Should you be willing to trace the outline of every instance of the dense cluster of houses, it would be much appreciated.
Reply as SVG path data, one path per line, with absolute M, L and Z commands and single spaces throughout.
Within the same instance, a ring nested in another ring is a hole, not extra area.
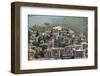
M 81 32 L 74 32 L 73 30 L 69 29 L 64 29 L 60 26 L 56 26 L 52 28 L 53 29 L 48 31 L 47 29 L 45 32 L 41 32 L 37 30 L 35 31 L 31 31 L 31 35 L 28 41 L 29 41 L 28 46 L 28 58 L 29 60 L 40 59 L 65 59 L 83 58 L 87 58 L 88 56 L 88 50 L 87 41 L 88 43 L 86 36 Z

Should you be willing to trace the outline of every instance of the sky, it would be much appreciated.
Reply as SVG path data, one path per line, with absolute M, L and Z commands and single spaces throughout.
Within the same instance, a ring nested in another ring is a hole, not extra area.
M 71 25 L 69 24 L 74 25 L 76 24 L 77 25 L 84 25 L 82 24 L 86 25 L 87 23 L 86 19 L 87 21 L 87 17 L 78 17 L 64 16 L 52 16 L 48 15 L 50 16 L 43 15 L 45 16 L 41 15 L 28 15 L 28 24 L 29 26 L 33 26 L 35 24 L 42 26 L 43 24 L 47 22 L 48 23 L 49 23 L 53 24 L 51 23 L 56 24 L 61 24 L 62 23 Z
M 73 29 L 75 28 L 76 29 L 80 30 L 87 31 L 88 25 L 87 27 L 88 23 L 88 18 L 86 17 L 80 17 L 66 16 L 54 16 L 50 15 L 52 16 L 48 15 L 28 15 L 28 26 L 30 27 L 35 25 L 35 24 L 40 26 L 44 26 L 45 24 L 43 23 L 48 23 L 52 25 L 52 24 L 55 25 L 59 25 L 57 24 L 61 25 L 65 25 L 65 28 L 67 26 Z

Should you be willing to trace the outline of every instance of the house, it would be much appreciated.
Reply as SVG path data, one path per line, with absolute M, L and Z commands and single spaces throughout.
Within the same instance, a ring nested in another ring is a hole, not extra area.
M 57 26 L 53 27 L 53 30 L 62 30 L 62 27 L 60 26 Z

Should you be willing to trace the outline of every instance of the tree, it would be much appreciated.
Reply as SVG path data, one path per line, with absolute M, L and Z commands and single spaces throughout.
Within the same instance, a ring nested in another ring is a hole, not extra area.
M 36 41 L 32 43 L 34 45 L 32 46 L 37 46 L 38 47 L 39 46 L 39 42 L 36 42 Z
M 31 34 L 30 30 L 28 30 L 28 38 L 30 39 L 32 32 Z
M 45 53 L 43 50 L 41 51 L 39 51 L 38 54 L 40 57 L 44 57 Z
M 39 35 L 39 33 L 37 29 L 36 36 L 37 38 Z
M 48 26 L 49 25 L 51 25 L 49 23 L 45 22 L 44 24 Z

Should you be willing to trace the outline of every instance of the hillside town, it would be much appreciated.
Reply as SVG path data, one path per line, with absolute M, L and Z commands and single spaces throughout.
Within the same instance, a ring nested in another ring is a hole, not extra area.
M 79 32 L 73 31 L 74 30 L 67 28 L 69 29 L 64 28 L 60 26 L 55 26 L 53 27 L 49 28 L 51 29 L 41 29 L 44 31 L 35 30 L 37 29 L 31 29 L 34 27 L 29 28 L 28 31 L 28 60 L 48 60 L 63 59 L 71 59 L 86 58 L 88 57 L 88 40 L 86 35 L 82 32 L 78 31 Z M 38 27 L 41 28 L 43 27 Z

